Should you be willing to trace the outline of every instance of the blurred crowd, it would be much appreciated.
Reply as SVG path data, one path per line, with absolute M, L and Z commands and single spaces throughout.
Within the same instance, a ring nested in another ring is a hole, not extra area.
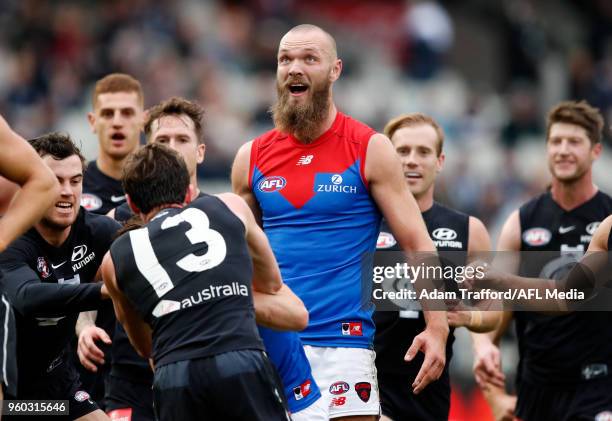
M 381 131 L 387 120 L 401 113 L 419 111 L 432 115 L 445 129 L 447 162 L 436 189 L 439 200 L 484 220 L 495 242 L 500 222 L 524 200 L 545 188 L 548 180 L 544 146 L 546 110 L 563 99 L 585 99 L 602 110 L 608 126 L 612 120 L 612 2 L 605 0 L 447 0 L 443 1 L 291 0 L 54 0 L 3 0 L 0 4 L 0 112 L 22 136 L 33 137 L 52 130 L 66 131 L 81 142 L 88 158 L 95 158 L 97 143 L 87 124 L 86 113 L 91 110 L 92 83 L 109 72 L 127 72 L 142 81 L 147 107 L 174 95 L 195 99 L 205 107 L 207 157 L 200 174 L 203 185 L 227 187 L 230 164 L 239 146 L 272 126 L 268 109 L 275 99 L 276 48 L 281 35 L 293 25 L 306 22 L 320 25 L 335 36 L 345 69 L 333 92 L 340 109 Z M 612 190 L 612 155 L 607 151 L 595 167 L 596 182 L 610 194 Z M 458 354 L 455 362 L 463 367 L 461 373 L 468 379 L 470 362 Z
M 585 99 L 601 109 L 609 122 L 612 118 L 612 3 L 604 0 L 578 1 L 530 0 L 402 1 L 346 1 L 244 0 L 206 1 L 190 0 L 70 1 L 6 0 L 0 3 L 0 111 L 23 136 L 30 137 L 52 130 L 65 130 L 81 141 L 90 158 L 96 153 L 95 142 L 86 121 L 93 81 L 112 71 L 128 72 L 143 82 L 148 106 L 175 94 L 198 100 L 206 109 L 208 156 L 202 170 L 203 180 L 227 179 L 230 163 L 238 147 L 272 125 L 267 109 L 274 100 L 275 49 L 281 35 L 294 24 L 304 22 L 320 24 L 336 36 L 340 56 L 344 61 L 344 73 L 334 92 L 341 109 L 380 130 L 388 119 L 403 112 L 421 111 L 433 115 L 443 126 L 447 136 L 447 163 L 438 192 L 440 199 L 483 219 L 495 232 L 505 212 L 529 195 L 545 187 L 547 180 L 543 144 L 546 109 L 561 99 Z M 605 162 L 596 166 L 599 183 L 610 183 L 602 172 Z

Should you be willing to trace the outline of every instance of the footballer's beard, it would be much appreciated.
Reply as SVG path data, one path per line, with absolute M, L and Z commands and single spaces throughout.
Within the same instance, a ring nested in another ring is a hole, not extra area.
M 330 92 L 331 82 L 327 80 L 319 86 L 311 85 L 311 98 L 303 104 L 290 104 L 292 98 L 288 86 L 291 83 L 295 83 L 295 80 L 289 80 L 283 86 L 277 81 L 277 101 L 270 109 L 276 129 L 281 132 L 293 134 L 296 138 L 303 142 L 308 143 L 313 142 L 320 134 L 320 127 L 327 117 L 330 103 Z

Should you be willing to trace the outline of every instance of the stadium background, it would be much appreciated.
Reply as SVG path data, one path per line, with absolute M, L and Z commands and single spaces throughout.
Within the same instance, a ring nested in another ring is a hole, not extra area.
M 143 82 L 147 107 L 175 94 L 197 100 L 205 107 L 207 158 L 200 171 L 202 188 L 208 191 L 228 190 L 229 166 L 238 146 L 272 126 L 267 109 L 274 100 L 275 52 L 280 37 L 291 25 L 308 22 L 321 25 L 335 36 L 345 69 L 333 92 L 339 108 L 381 131 L 386 121 L 399 113 L 419 111 L 433 115 L 445 129 L 447 161 L 436 188 L 437 199 L 483 219 L 495 242 L 502 221 L 521 202 L 545 188 L 549 178 L 544 152 L 545 112 L 551 105 L 563 99 L 585 99 L 602 110 L 608 126 L 612 118 L 612 2 L 605 0 L 461 0 L 432 1 L 298 0 L 207 1 L 185 0 L 79 1 L 0 0 L 0 112 L 19 133 L 30 138 L 52 130 L 67 131 L 81 143 L 88 158 L 95 158 L 97 143 L 87 124 L 86 114 L 91 108 L 91 90 L 96 79 L 112 71 L 128 72 Z M 474 388 L 471 372 L 472 351 L 465 334 L 458 334 L 452 374 L 455 391 L 452 420 L 486 419 Z M 612 192 L 612 153 L 604 149 L 604 155 L 595 166 L 595 181 L 604 191 Z M 517 350 L 511 334 L 505 339 L 504 362 L 511 381 Z M 610 147 L 610 135 L 606 133 L 606 147 Z

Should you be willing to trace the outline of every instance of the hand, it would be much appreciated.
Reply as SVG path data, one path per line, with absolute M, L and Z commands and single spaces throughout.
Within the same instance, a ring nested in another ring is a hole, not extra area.
M 447 312 L 448 322 L 449 326 L 454 327 L 460 327 L 464 326 L 469 328 L 472 317 L 471 315 L 471 311 L 463 310 L 449 310 Z
M 483 338 L 476 343 L 474 347 L 474 357 L 473 370 L 475 377 L 477 383 L 481 389 L 485 389 L 491 385 L 505 390 L 505 376 L 501 368 L 501 357 L 499 348 L 488 339 Z
M 96 364 L 104 365 L 104 354 L 96 344 L 95 341 L 100 340 L 107 344 L 111 344 L 111 339 L 103 329 L 93 325 L 87 327 L 82 330 L 78 338 L 77 353 L 81 364 L 87 369 L 93 372 L 97 372 L 98 369 Z
M 501 393 L 494 396 L 490 401 L 490 406 L 493 413 L 494 419 L 497 421 L 515 421 L 520 420 L 514 416 L 516 405 L 517 397 L 505 393 Z
M 405 356 L 405 361 L 410 362 L 416 355 L 420 351 L 424 353 L 425 357 L 422 365 L 412 385 L 414 394 L 420 393 L 426 386 L 440 377 L 445 367 L 446 351 L 446 342 L 448 335 L 448 329 L 437 329 L 427 328 L 415 337 Z

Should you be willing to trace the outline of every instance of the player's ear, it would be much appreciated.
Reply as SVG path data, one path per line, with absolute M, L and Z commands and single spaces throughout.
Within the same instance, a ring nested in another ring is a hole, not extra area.
M 126 200 L 128 204 L 129 207 L 134 214 L 138 215 L 141 213 L 139 208 L 135 205 L 128 194 L 126 194 Z
M 91 112 L 90 111 L 87 115 L 87 118 L 91 129 L 93 133 L 96 133 L 95 124 L 95 114 Z

